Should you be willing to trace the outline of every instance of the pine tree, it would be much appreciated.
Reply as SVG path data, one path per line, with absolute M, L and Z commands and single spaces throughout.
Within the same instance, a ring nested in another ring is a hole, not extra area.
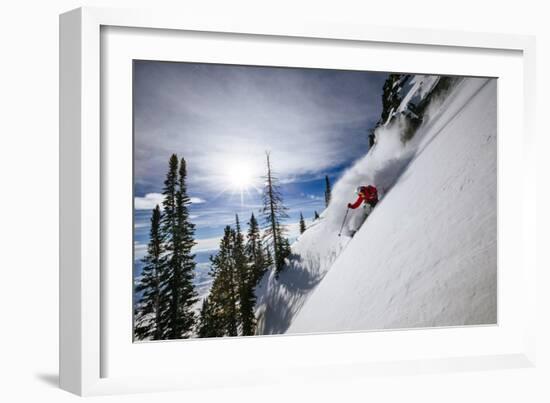
M 221 240 L 218 253 L 211 257 L 212 266 L 209 274 L 213 277 L 212 287 L 208 299 L 204 301 L 198 331 L 200 337 L 253 335 L 255 331 L 256 320 L 254 310 L 256 301 L 255 288 L 267 266 L 269 260 L 263 247 L 258 224 L 253 214 L 250 221 L 246 244 L 242 233 L 239 219 L 236 215 L 235 230 L 228 226 L 224 229 L 224 235 Z
M 153 340 L 158 340 L 162 338 L 163 331 L 160 319 L 163 311 L 161 298 L 162 292 L 161 278 L 165 265 L 163 238 L 160 229 L 161 213 L 158 205 L 153 209 L 151 219 L 150 238 L 146 255 L 142 260 L 144 264 L 139 282 L 135 289 L 136 293 L 142 293 L 139 301 L 136 307 L 136 323 L 134 329 L 135 337 L 140 340 L 148 339 Z
M 300 234 L 303 234 L 306 230 L 306 226 L 304 218 L 301 212 L 300 213 L 300 217 L 299 226 Z
M 330 181 L 328 175 L 326 175 L 325 178 L 325 205 L 327 208 L 329 204 L 331 199 L 331 188 Z
M 189 222 L 188 206 L 190 202 L 186 187 L 186 164 L 183 158 L 179 164 L 177 156 L 173 154 L 169 161 L 169 169 L 164 184 L 163 216 L 161 228 L 165 240 L 167 256 L 166 269 L 163 279 L 166 289 L 164 296 L 166 300 L 166 311 L 163 315 L 161 321 L 165 330 L 163 339 L 176 339 L 189 337 L 196 321 L 195 314 L 192 308 L 197 301 L 197 294 L 194 288 L 193 281 L 195 262 L 191 249 L 195 243 L 193 238 L 194 232 L 194 225 Z
M 245 252 L 251 265 L 253 281 L 255 286 L 260 280 L 269 266 L 269 258 L 266 251 L 263 246 L 258 222 L 252 212 L 252 214 L 248 223 L 249 227 L 247 234 L 247 239 L 245 247 Z
M 291 254 L 291 250 L 290 243 L 288 238 L 281 238 L 283 239 L 281 243 L 282 247 L 281 248 L 281 254 L 286 257 L 289 257 Z
M 213 323 L 212 312 L 210 305 L 208 301 L 208 297 L 203 299 L 203 300 L 199 317 L 197 333 L 197 336 L 201 338 L 209 337 L 213 337 L 212 334 L 213 330 L 212 327 Z
M 195 226 L 190 222 L 188 206 L 191 204 L 190 199 L 187 193 L 187 168 L 185 159 L 183 157 L 180 162 L 178 182 L 179 188 L 177 194 L 177 206 L 178 229 L 180 232 L 180 241 L 182 268 L 180 288 L 181 289 L 180 312 L 180 321 L 181 325 L 179 330 L 187 337 L 189 332 L 193 329 L 196 321 L 196 317 L 193 308 L 198 300 L 198 295 L 193 284 L 195 269 L 195 256 L 192 252 L 192 249 L 195 244 L 194 238 Z
M 288 218 L 287 209 L 284 205 L 282 195 L 279 189 L 278 180 L 273 171 L 271 166 L 269 152 L 266 153 L 267 165 L 267 172 L 265 178 L 266 182 L 263 191 L 263 206 L 261 210 L 264 220 L 265 227 L 264 236 L 271 248 L 273 254 L 273 258 L 277 275 L 284 268 L 285 260 L 288 256 L 288 249 L 285 244 L 289 242 L 285 240 L 286 228 L 281 222 Z
M 316 220 L 320 218 L 319 213 L 318 215 L 317 211 L 314 211 L 314 220 Z
M 242 335 L 254 335 L 255 321 L 254 308 L 256 300 L 254 293 L 255 284 L 253 274 L 245 252 L 244 238 L 242 234 L 238 215 L 236 215 L 236 223 L 234 235 L 233 252 L 238 286 L 240 322 L 242 326 Z
M 224 335 L 223 330 L 223 324 L 220 316 L 219 311 L 215 305 L 206 297 L 203 301 L 200 313 L 197 332 L 198 337 L 202 338 L 213 337 L 221 337 Z
M 161 320 L 163 331 L 163 339 L 168 338 L 175 338 L 173 333 L 174 325 L 174 308 L 177 304 L 173 299 L 178 297 L 179 293 L 171 294 L 174 292 L 172 279 L 179 266 L 178 234 L 177 230 L 176 207 L 177 178 L 178 164 L 178 160 L 176 155 L 172 155 L 169 161 L 169 168 L 164 182 L 163 195 L 163 213 L 161 223 L 161 230 L 165 241 L 166 259 L 166 269 L 161 277 L 165 291 L 162 296 L 163 302 L 163 311 L 161 316 Z
M 234 248 L 234 242 L 236 238 L 236 233 L 230 226 L 226 226 L 224 230 L 224 236 L 221 238 L 219 251 L 216 255 L 211 257 L 212 268 L 210 274 L 213 278 L 213 281 L 209 299 L 216 309 L 216 314 L 218 326 L 221 333 L 228 336 L 237 336 L 240 323 L 239 318 L 238 299 L 239 301 L 239 289 L 237 281 Z
M 273 266 L 275 263 L 270 248 L 267 246 L 264 247 L 266 258 L 266 266 L 267 268 Z

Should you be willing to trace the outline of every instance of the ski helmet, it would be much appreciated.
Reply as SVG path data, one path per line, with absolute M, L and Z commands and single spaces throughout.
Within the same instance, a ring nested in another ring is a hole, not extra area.
M 358 188 L 357 186 L 356 193 L 357 194 L 358 194 L 362 192 L 363 188 L 363 186 L 359 186 Z

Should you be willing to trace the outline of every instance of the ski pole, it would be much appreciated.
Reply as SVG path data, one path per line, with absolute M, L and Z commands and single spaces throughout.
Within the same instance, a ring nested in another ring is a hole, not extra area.
M 349 210 L 349 206 L 346 211 L 346 213 L 343 220 L 338 236 L 341 236 L 341 233 L 343 229 L 343 227 L 347 218 L 347 217 Z

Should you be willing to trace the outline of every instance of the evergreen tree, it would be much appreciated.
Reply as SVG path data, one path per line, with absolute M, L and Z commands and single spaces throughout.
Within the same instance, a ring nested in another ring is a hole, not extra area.
M 272 251 L 276 271 L 277 275 L 284 268 L 285 260 L 288 256 L 288 249 L 285 244 L 289 242 L 285 241 L 286 229 L 282 223 L 286 219 L 288 218 L 287 209 L 284 205 L 282 195 L 279 189 L 278 180 L 273 171 L 271 166 L 269 153 L 266 153 L 267 167 L 267 172 L 265 178 L 265 185 L 263 191 L 263 206 L 261 210 L 264 220 L 265 227 L 264 236 Z
M 187 193 L 187 168 L 185 159 L 183 157 L 180 162 L 178 183 L 179 187 L 176 198 L 177 202 L 176 208 L 178 220 L 178 229 L 180 232 L 180 241 L 182 265 L 182 276 L 180 286 L 181 291 L 180 310 L 180 331 L 187 335 L 193 328 L 196 322 L 196 318 L 193 307 L 199 299 L 193 282 L 195 270 L 195 256 L 192 252 L 192 249 L 195 244 L 194 238 L 195 226 L 189 221 L 189 212 L 188 207 L 191 203 L 190 199 Z
M 254 335 L 255 321 L 254 308 L 256 300 L 254 292 L 255 283 L 251 265 L 249 263 L 245 251 L 244 238 L 242 234 L 238 215 L 236 215 L 236 225 L 234 235 L 233 252 L 235 265 L 236 275 L 238 279 L 239 304 L 240 322 L 242 326 L 242 335 Z
M 256 301 L 255 288 L 266 268 L 269 260 L 262 244 L 258 223 L 252 214 L 246 243 L 242 233 L 239 219 L 236 215 L 235 230 L 229 226 L 225 228 L 218 253 L 211 257 L 212 266 L 210 274 L 213 278 L 212 286 L 209 297 L 203 304 L 198 332 L 200 337 L 253 335 L 255 331 L 256 320 L 254 310 Z
M 266 259 L 266 268 L 273 266 L 275 264 L 274 261 L 273 256 L 269 247 L 267 246 L 264 247 Z
M 318 215 L 317 211 L 314 211 L 314 220 L 316 220 L 320 218 L 319 213 Z
M 291 250 L 290 243 L 288 238 L 282 238 L 281 246 L 282 244 L 281 250 L 281 254 L 286 257 L 289 257 L 291 254 Z
M 135 337 L 140 340 L 148 339 L 153 340 L 158 340 L 162 338 L 163 332 L 161 321 L 162 310 L 162 291 L 161 278 L 165 263 L 163 243 L 163 238 L 160 229 L 161 213 L 158 205 L 153 209 L 151 219 L 150 238 L 146 255 L 142 260 L 144 264 L 139 282 L 134 290 L 138 293 L 142 293 L 139 301 L 136 307 L 136 323 L 134 329 Z
M 245 251 L 247 258 L 251 265 L 253 282 L 255 286 L 260 280 L 269 266 L 269 258 L 266 251 L 263 246 L 258 222 L 252 212 L 252 214 L 248 223 L 249 227 L 247 234 L 247 239 L 245 247 Z
M 327 208 L 329 204 L 331 199 L 331 188 L 330 181 L 328 175 L 326 175 L 325 178 L 325 205 Z
M 196 320 L 192 307 L 197 301 L 197 294 L 194 288 L 193 281 L 195 262 L 191 249 L 194 244 L 194 225 L 189 222 L 188 206 L 190 202 L 186 187 L 186 164 L 183 158 L 180 164 L 177 157 L 174 153 L 169 160 L 169 168 L 164 183 L 163 218 L 161 224 L 162 231 L 166 247 L 166 268 L 163 279 L 166 289 L 164 296 L 166 300 L 166 311 L 163 315 L 161 322 L 165 330 L 163 335 L 165 339 L 176 339 L 189 337 Z
M 213 281 L 209 299 L 216 309 L 215 315 L 217 319 L 218 329 L 223 335 L 232 336 L 237 336 L 240 323 L 239 318 L 238 299 L 239 301 L 239 285 L 237 280 L 234 247 L 234 242 L 236 238 L 236 233 L 230 226 L 226 226 L 224 230 L 224 236 L 221 238 L 219 251 L 216 255 L 211 257 L 212 268 L 210 274 L 213 278 Z
M 306 226 L 304 218 L 301 212 L 300 213 L 300 217 L 299 226 L 300 234 L 303 234 L 306 230 Z
M 212 310 L 208 301 L 208 297 L 203 299 L 203 300 L 199 317 L 197 333 L 197 336 L 201 338 L 210 337 L 214 337 L 212 336 L 213 330 L 213 314 Z
M 214 304 L 210 302 L 208 297 L 203 300 L 203 302 L 200 313 L 197 333 L 198 337 L 202 338 L 211 337 L 221 337 L 224 335 L 223 330 L 223 324 L 220 318 L 219 310 L 217 308 Z

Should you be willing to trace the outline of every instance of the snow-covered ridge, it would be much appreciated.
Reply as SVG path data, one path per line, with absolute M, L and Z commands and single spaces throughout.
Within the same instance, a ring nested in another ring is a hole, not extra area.
M 350 168 L 333 187 L 331 203 L 321 216 L 292 246 L 293 255 L 290 264 L 277 279 L 269 272 L 258 288 L 258 333 L 262 334 L 373 329 L 458 324 L 494 323 L 496 315 L 496 85 L 490 79 L 464 79 L 440 102 L 432 102 L 413 138 L 404 143 L 401 136 L 406 121 L 398 115 L 376 129 L 377 144 Z M 356 186 L 375 183 L 382 195 L 381 202 L 353 239 L 348 237 L 349 231 L 359 228 L 364 218 L 361 208 L 350 212 L 342 237 L 338 237 L 339 229 Z M 404 95 L 402 104 L 424 98 L 438 82 L 428 76 L 413 76 L 407 83 L 408 93 Z

